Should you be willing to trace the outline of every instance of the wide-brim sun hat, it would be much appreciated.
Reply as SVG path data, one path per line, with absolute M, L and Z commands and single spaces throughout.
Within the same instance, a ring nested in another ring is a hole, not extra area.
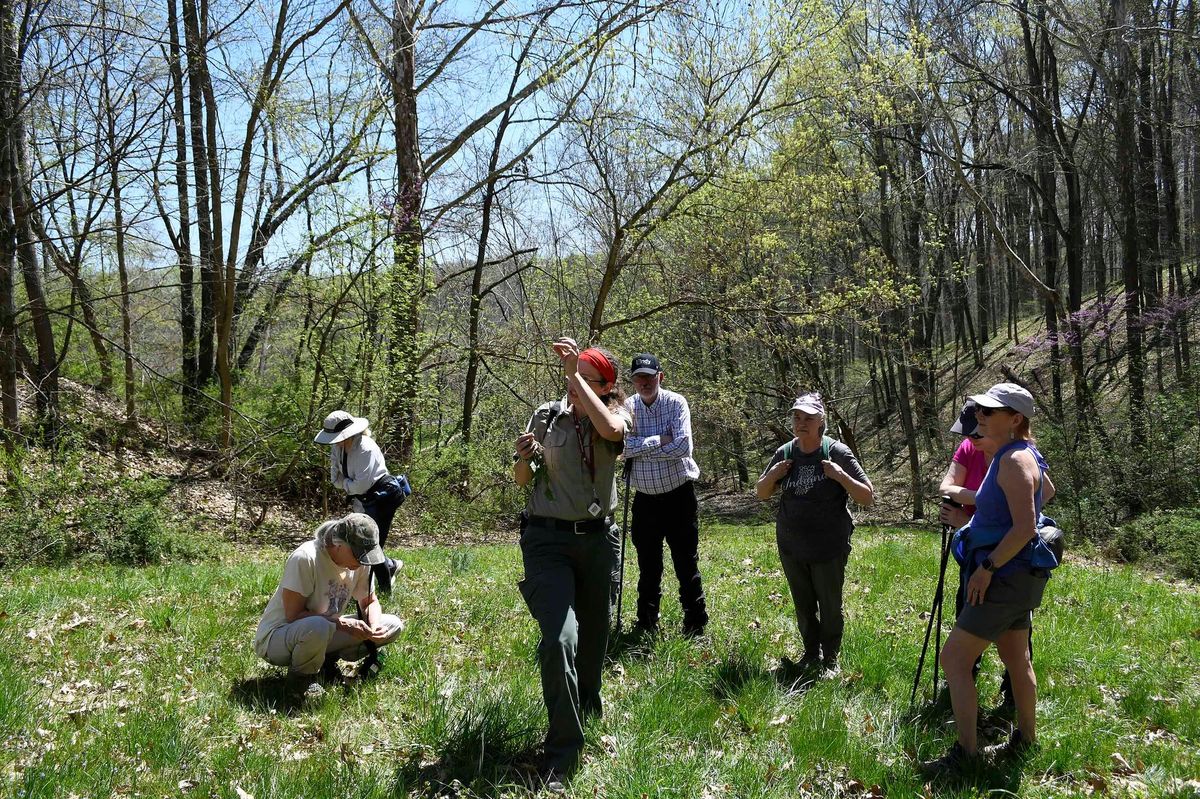
M 1033 417 L 1035 410 L 1033 397 L 1025 388 L 1013 383 L 998 383 L 989 388 L 985 394 L 973 395 L 967 398 L 982 407 L 991 408 L 1005 408 L 1021 413 L 1027 418 Z
M 314 443 L 325 444 L 332 444 L 345 440 L 366 430 L 370 424 L 366 418 L 354 417 L 344 410 L 337 410 L 328 415 L 323 422 L 322 429 L 314 438 Z

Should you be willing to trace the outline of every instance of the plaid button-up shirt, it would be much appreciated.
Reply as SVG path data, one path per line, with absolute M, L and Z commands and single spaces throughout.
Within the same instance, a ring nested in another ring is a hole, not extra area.
M 662 494 L 678 488 L 688 481 L 697 479 L 701 472 L 692 456 L 693 448 L 689 406 L 687 400 L 680 394 L 661 388 L 653 404 L 647 406 L 637 394 L 626 399 L 625 407 L 633 415 L 633 428 L 625 440 L 625 457 L 632 462 L 630 485 L 639 492 L 650 494 Z M 661 441 L 662 434 L 672 435 L 672 441 L 664 446 Z

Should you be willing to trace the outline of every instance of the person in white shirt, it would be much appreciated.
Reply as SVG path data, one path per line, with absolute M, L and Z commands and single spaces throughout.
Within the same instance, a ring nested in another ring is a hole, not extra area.
M 315 443 L 330 444 L 330 480 L 333 486 L 346 492 L 351 501 L 352 510 L 369 515 L 378 525 L 381 544 L 385 546 L 395 513 L 412 491 L 405 475 L 390 475 L 382 451 L 371 435 L 368 419 L 353 416 L 341 409 L 326 416 L 322 429 L 314 439 Z M 389 594 L 397 567 L 396 560 L 385 557 L 384 561 L 372 569 L 376 585 L 381 592 Z
M 680 586 L 679 594 L 683 612 L 683 635 L 690 637 L 702 635 L 709 619 L 698 563 L 698 504 L 693 483 L 701 473 L 693 455 L 689 402 L 682 395 L 662 388 L 663 373 L 655 356 L 644 352 L 633 359 L 631 370 L 636 395 L 628 398 L 624 406 L 633 416 L 633 427 L 625 442 L 625 459 L 630 472 L 630 485 L 635 491 L 631 536 L 637 555 L 639 570 L 636 629 L 650 633 L 657 632 L 662 594 L 663 545 L 666 541 Z
M 265 609 L 255 635 L 255 653 L 273 665 L 285 667 L 308 699 L 325 694 L 317 676 L 334 674 L 337 660 L 362 661 L 358 674 L 371 672 L 377 658 L 377 648 L 393 641 L 403 629 L 403 622 L 396 616 L 383 613 L 370 585 L 370 567 L 383 561 L 376 523 L 365 514 L 353 513 L 344 518 L 323 523 L 317 530 L 314 538 L 293 551 L 286 562 L 281 582 Z M 362 618 L 342 613 L 352 598 L 357 601 Z

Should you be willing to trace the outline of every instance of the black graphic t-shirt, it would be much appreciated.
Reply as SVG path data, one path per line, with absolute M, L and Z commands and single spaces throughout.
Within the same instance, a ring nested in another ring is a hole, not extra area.
M 779 502 L 776 525 L 777 542 L 780 548 L 799 560 L 816 563 L 825 562 L 848 554 L 854 525 L 847 504 L 848 494 L 840 484 L 825 476 L 821 463 L 823 456 L 820 448 L 811 453 L 802 453 L 798 445 L 792 444 L 792 467 L 778 485 Z M 867 476 L 851 450 L 843 443 L 834 440 L 828 458 L 841 466 L 853 479 L 867 483 Z M 764 473 L 785 458 L 785 445 L 776 450 Z

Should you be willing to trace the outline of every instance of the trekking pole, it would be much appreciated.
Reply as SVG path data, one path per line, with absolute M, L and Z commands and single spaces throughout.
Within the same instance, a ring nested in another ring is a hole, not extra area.
M 942 542 L 938 581 L 930 611 L 925 633 L 924 640 L 910 696 L 910 711 L 915 704 L 915 699 L 923 671 L 931 635 L 935 622 L 938 628 L 937 646 L 940 651 L 941 629 L 941 611 L 944 592 L 944 581 L 952 539 L 948 535 L 949 526 L 942 525 Z M 936 665 L 933 669 L 934 679 L 934 693 L 936 702 L 937 680 L 937 670 Z
M 616 622 L 616 633 L 620 635 L 622 628 L 622 609 L 625 562 L 625 541 L 628 528 L 628 520 L 630 485 L 632 466 L 631 461 L 627 460 L 624 469 L 625 485 L 623 505 L 624 505 L 621 532 L 620 555 L 620 572 L 617 597 Z
M 935 653 L 940 653 L 943 629 L 944 585 L 945 570 L 948 563 L 948 559 L 950 536 L 950 525 L 943 524 L 941 529 L 942 535 L 942 560 L 937 591 L 938 597 L 935 642 Z M 932 670 L 932 700 L 935 705 L 938 699 L 939 671 L 935 664 Z

